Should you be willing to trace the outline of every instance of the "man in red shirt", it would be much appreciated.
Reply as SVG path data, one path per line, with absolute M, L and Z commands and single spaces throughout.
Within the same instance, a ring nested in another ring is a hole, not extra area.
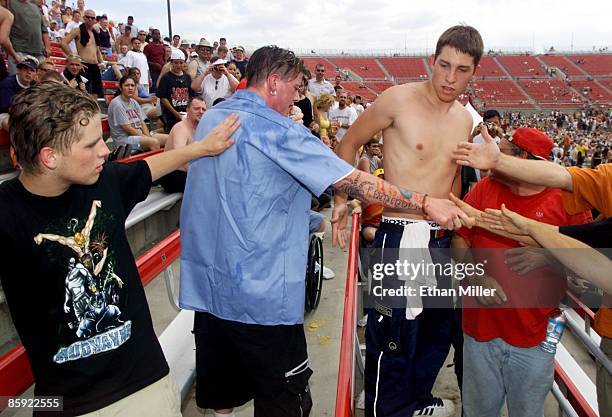
M 164 45 L 161 41 L 161 37 L 159 29 L 154 29 L 152 32 L 152 40 L 144 48 L 143 52 L 146 57 L 148 62 L 152 80 L 151 87 L 153 93 L 157 84 L 157 80 L 160 74 L 161 70 L 165 63 L 164 59 L 165 53 L 165 49 Z
M 473 279 L 469 284 L 495 290 L 490 296 L 463 296 L 463 382 L 462 401 L 465 417 L 487 417 L 498 416 L 506 399 L 510 417 L 530 417 L 544 415 L 544 400 L 552 385 L 554 366 L 554 355 L 538 347 L 545 337 L 549 317 L 557 312 L 558 305 L 566 289 L 566 282 L 562 267 L 550 264 L 546 256 L 521 247 L 518 242 L 494 234 L 481 228 L 459 229 L 453 243 L 456 248 L 472 248 L 474 262 L 484 262 L 486 275 Z M 591 219 L 590 212 L 570 216 L 563 207 L 561 190 L 512 180 L 493 170 L 492 175 L 481 180 L 465 198 L 467 203 L 478 209 L 498 208 L 503 204 L 524 216 L 543 222 L 560 226 L 585 223 Z M 552 140 L 537 129 L 520 127 L 510 139 L 502 139 L 499 145 L 501 152 L 525 159 L 546 159 L 553 146 Z

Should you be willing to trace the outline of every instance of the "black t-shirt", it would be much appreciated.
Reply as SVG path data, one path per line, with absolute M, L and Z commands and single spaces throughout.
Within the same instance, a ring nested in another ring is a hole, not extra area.
M 608 248 L 612 248 L 612 216 L 599 221 L 585 224 L 570 226 L 563 226 L 559 227 L 559 232 L 578 240 L 594 248 L 608 249 L 601 252 L 609 257 L 612 251 Z
M 161 78 L 157 92 L 157 96 L 160 98 L 165 98 L 169 100 L 173 108 L 178 112 L 184 112 L 186 111 L 189 98 L 195 96 L 194 92 L 191 88 L 191 79 L 189 75 L 184 73 L 180 77 L 172 72 L 168 72 Z M 166 108 L 162 105 L 162 112 L 165 118 L 174 118 Z
M 303 114 L 303 123 L 305 127 L 309 128 L 313 120 L 313 115 L 312 104 L 308 98 L 304 97 L 305 98 L 301 100 L 297 102 L 296 101 L 296 106 L 300 108 Z
M 0 277 L 14 324 L 30 359 L 35 379 L 35 395 L 64 396 L 64 412 L 57 415 L 72 416 L 95 411 L 121 399 L 168 375 L 169 369 L 154 331 L 146 298 L 124 228 L 125 219 L 135 205 L 146 198 L 151 185 L 151 173 L 145 161 L 132 164 L 106 163 L 97 183 L 90 185 L 73 185 L 62 196 L 44 197 L 29 193 L 17 178 L 0 184 L 0 250 L 1 264 Z M 45 411 L 44 416 L 56 415 Z

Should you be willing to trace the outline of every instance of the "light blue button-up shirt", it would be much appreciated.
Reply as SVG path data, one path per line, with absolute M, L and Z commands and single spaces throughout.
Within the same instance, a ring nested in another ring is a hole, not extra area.
M 185 309 L 208 312 L 220 318 L 245 323 L 269 325 L 287 325 L 303 323 L 305 278 L 311 193 L 319 195 L 329 186 L 350 173 L 353 168 L 338 157 L 304 127 L 268 107 L 261 97 L 249 91 L 240 90 L 230 99 L 217 105 L 206 112 L 196 131 L 195 138 L 202 138 L 231 113 L 238 113 L 241 126 L 233 136 L 236 143 L 219 156 L 200 158 L 190 164 L 181 213 L 181 271 L 180 306 Z

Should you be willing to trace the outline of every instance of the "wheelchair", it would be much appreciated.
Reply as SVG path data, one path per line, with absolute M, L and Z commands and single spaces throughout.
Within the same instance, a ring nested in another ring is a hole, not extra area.
M 305 281 L 305 312 L 310 312 L 318 307 L 321 297 L 323 278 L 323 263 L 324 259 L 323 254 L 323 243 L 321 238 L 315 234 L 311 234 L 309 240 L 307 260 L 307 267 Z

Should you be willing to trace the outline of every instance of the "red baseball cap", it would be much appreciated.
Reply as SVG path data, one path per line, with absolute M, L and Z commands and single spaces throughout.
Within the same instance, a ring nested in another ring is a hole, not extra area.
M 520 148 L 538 158 L 546 160 L 550 154 L 553 147 L 553 140 L 541 131 L 534 128 L 518 128 L 508 140 L 509 141 Z

